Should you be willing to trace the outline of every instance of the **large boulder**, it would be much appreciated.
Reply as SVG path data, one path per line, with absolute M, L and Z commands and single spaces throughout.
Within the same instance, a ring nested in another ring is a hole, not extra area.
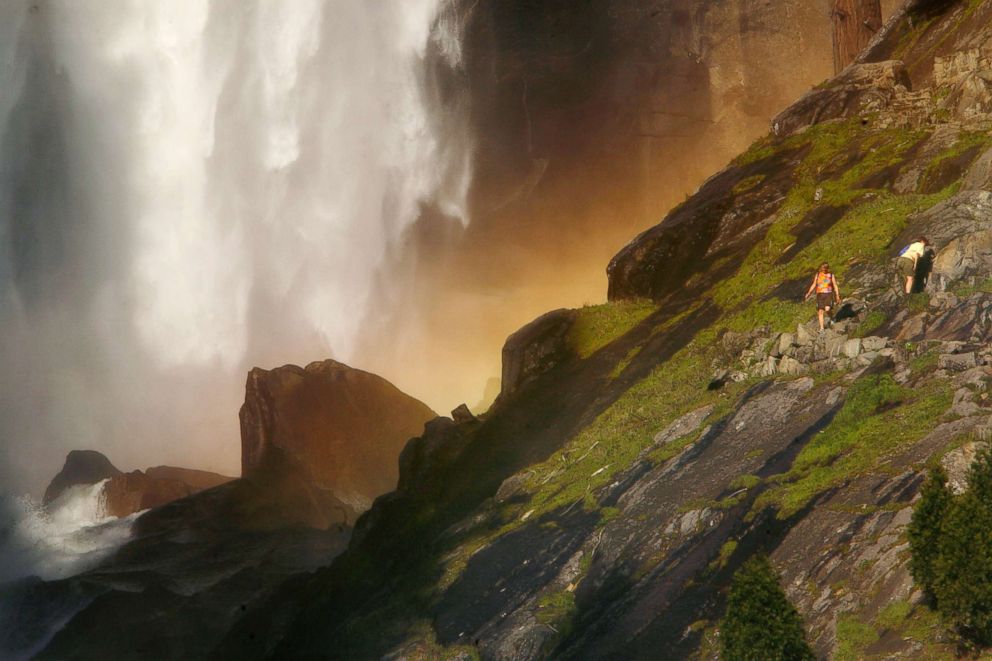
M 543 315 L 512 334 L 505 342 L 502 352 L 502 368 L 501 391 L 498 401 L 503 401 L 542 374 L 573 356 L 568 340 L 568 334 L 576 318 L 576 311 L 566 309 L 558 309 Z
M 245 402 L 240 411 L 243 477 L 266 487 L 283 481 L 288 471 L 317 491 L 349 504 L 357 511 L 365 510 L 376 497 L 395 488 L 398 477 L 398 458 L 407 441 L 421 434 L 425 423 L 437 415 L 425 404 L 403 393 L 385 379 L 331 360 L 309 364 L 306 368 L 290 365 L 270 370 L 255 368 L 248 374 Z
M 952 281 L 975 277 L 985 278 L 992 270 L 992 196 L 992 192 L 984 190 L 963 191 L 912 217 L 906 229 L 892 244 L 893 255 L 917 235 L 924 235 L 929 238 L 935 251 L 928 287 L 935 291 L 943 291 Z
M 46 505 L 58 498 L 65 490 L 77 485 L 91 485 L 122 474 L 120 470 L 115 467 L 106 456 L 96 451 L 88 450 L 73 450 L 67 456 L 63 468 L 53 479 L 44 493 L 43 502 Z

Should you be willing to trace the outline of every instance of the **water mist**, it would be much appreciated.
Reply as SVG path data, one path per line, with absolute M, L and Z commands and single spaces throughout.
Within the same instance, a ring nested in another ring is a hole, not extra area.
M 0 14 L 0 181 L 0 398 L 0 483 L 5 490 L 42 489 L 70 448 L 97 448 L 128 469 L 169 462 L 236 474 L 239 460 L 237 417 L 246 369 L 329 357 L 350 361 L 361 328 L 377 268 L 388 248 L 416 218 L 425 200 L 464 223 L 471 150 L 464 121 L 438 120 L 440 109 L 424 80 L 425 51 L 433 49 L 458 67 L 457 21 L 438 17 L 440 0 L 292 0 L 187 0 L 183 2 L 64 0 L 4 3 Z

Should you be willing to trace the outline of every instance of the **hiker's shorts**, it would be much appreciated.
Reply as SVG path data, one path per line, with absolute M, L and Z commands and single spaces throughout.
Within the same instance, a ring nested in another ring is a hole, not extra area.
M 902 276 L 909 277 L 913 277 L 915 274 L 915 265 L 913 259 L 906 257 L 899 257 L 897 261 L 897 270 Z
M 834 302 L 834 294 L 831 292 L 827 293 L 818 293 L 816 297 L 817 305 L 817 310 L 822 310 L 833 306 Z

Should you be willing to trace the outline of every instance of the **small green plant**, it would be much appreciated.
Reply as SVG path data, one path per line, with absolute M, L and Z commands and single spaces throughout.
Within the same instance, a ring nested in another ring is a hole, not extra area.
M 878 635 L 874 628 L 851 615 L 843 615 L 838 618 L 836 629 L 837 644 L 835 657 L 835 661 L 857 661 L 864 658 L 863 650 L 874 642 L 878 640 Z
M 772 659 L 783 661 L 811 661 L 815 657 L 806 640 L 800 616 L 781 588 L 778 575 L 766 556 L 760 555 L 749 559 L 734 576 L 728 599 L 726 614 L 721 624 L 721 658 L 727 661 L 765 661 Z
M 912 293 L 906 297 L 906 308 L 912 313 L 917 314 L 925 311 L 929 305 L 929 296 L 926 292 Z
M 887 321 L 887 316 L 882 312 L 878 310 L 872 310 L 866 314 L 865 318 L 861 322 L 854 331 L 853 335 L 860 338 L 870 336 Z

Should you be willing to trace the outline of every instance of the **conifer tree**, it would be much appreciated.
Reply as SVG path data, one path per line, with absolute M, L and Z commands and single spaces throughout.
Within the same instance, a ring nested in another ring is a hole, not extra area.
M 785 661 L 812 661 L 815 657 L 806 640 L 800 616 L 779 585 L 779 577 L 766 556 L 760 555 L 750 559 L 735 574 L 728 599 L 727 610 L 720 627 L 721 646 L 722 650 L 721 658 L 725 661 L 766 661 L 770 659 Z
M 929 475 L 921 491 L 921 497 L 913 512 L 912 518 L 908 528 L 908 536 L 911 553 L 910 564 L 911 573 L 916 583 L 929 595 L 933 597 L 936 578 L 935 567 L 940 547 L 941 525 L 947 514 L 952 502 L 952 496 L 948 488 L 946 471 L 939 465 L 929 470 Z
M 937 556 L 934 566 L 934 581 L 933 590 L 938 610 L 966 637 L 982 645 L 992 644 L 992 449 L 987 448 L 979 453 L 969 473 L 967 491 L 953 502 L 942 522 Z

